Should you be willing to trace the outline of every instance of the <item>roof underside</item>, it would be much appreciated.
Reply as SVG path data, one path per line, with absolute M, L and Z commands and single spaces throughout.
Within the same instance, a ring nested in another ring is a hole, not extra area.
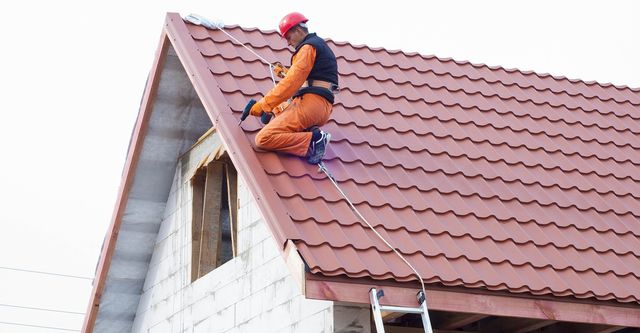
M 566 296 L 637 303 L 640 299 L 640 204 L 640 153 L 640 95 L 637 90 L 448 60 L 328 41 L 338 59 L 341 91 L 337 95 L 332 118 L 323 128 L 334 135 L 325 162 L 345 191 L 370 222 L 416 266 L 427 283 L 538 295 Z M 403 282 L 415 279 L 408 268 L 353 215 L 324 175 L 298 158 L 255 150 L 279 203 L 284 205 L 288 216 L 273 222 L 285 226 L 284 239 L 293 239 L 312 273 L 329 276 L 366 277 Z M 248 98 L 258 98 L 273 86 L 266 66 L 244 48 L 220 32 L 187 23 L 190 34 L 229 107 L 220 104 L 221 112 L 231 111 L 237 120 Z M 227 26 L 226 30 L 270 61 L 289 59 L 291 52 L 276 32 Z M 252 117 L 242 125 L 251 144 L 261 124 Z
M 126 332 L 130 331 L 142 292 L 143 286 L 162 220 L 177 164 L 177 157 L 187 150 L 204 133 L 211 127 L 211 122 L 191 84 L 180 61 L 171 46 L 167 45 L 165 58 L 159 73 L 159 82 L 150 109 L 148 122 L 142 130 L 146 132 L 137 164 L 132 174 L 135 174 L 128 197 L 119 229 L 118 238 L 106 279 L 106 285 L 101 298 L 94 329 L 98 332 Z

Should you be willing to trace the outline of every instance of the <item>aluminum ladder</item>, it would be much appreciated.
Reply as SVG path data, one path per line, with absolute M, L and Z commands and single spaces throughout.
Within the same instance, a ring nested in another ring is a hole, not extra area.
M 433 333 L 428 312 L 426 297 L 422 290 L 417 294 L 417 298 L 419 306 L 414 308 L 410 307 L 388 306 L 379 304 L 379 299 L 383 297 L 384 293 L 382 289 L 378 291 L 374 287 L 370 291 L 370 298 L 373 315 L 377 333 L 385 333 L 382 315 L 382 311 L 400 313 L 405 313 L 420 314 L 422 321 L 425 333 Z

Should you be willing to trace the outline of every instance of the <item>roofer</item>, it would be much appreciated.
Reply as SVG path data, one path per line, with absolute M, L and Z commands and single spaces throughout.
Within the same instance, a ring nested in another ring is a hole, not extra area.
M 274 66 L 274 73 L 283 79 L 261 99 L 251 107 L 250 112 L 253 116 L 276 115 L 271 121 L 262 119 L 268 124 L 258 132 L 255 141 L 259 148 L 292 154 L 297 156 L 306 157 L 309 163 L 316 164 L 322 160 L 331 137 L 329 133 L 323 131 L 318 128 L 326 123 L 331 115 L 334 99 L 333 91 L 338 88 L 338 73 L 335 55 L 324 40 L 313 33 L 309 33 L 306 24 L 308 19 L 300 13 L 294 12 L 287 15 L 280 21 L 279 28 L 282 37 L 286 39 L 289 46 L 295 47 L 295 51 L 291 59 L 291 66 L 288 70 L 279 63 Z

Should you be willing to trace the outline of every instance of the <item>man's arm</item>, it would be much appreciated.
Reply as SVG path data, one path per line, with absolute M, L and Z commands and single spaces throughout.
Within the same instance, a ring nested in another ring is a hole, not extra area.
M 288 71 L 286 77 L 279 82 L 275 87 L 270 90 L 268 94 L 258 101 L 250 110 L 251 114 L 255 116 L 259 116 L 264 112 L 271 112 L 277 106 L 291 97 L 300 88 L 307 78 L 314 64 L 316 55 L 316 51 L 314 47 L 307 44 L 302 47 L 295 56 L 292 65 Z

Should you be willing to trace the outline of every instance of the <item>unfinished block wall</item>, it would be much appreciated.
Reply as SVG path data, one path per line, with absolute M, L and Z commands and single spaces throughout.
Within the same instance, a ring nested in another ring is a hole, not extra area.
M 143 289 L 143 293 L 134 319 L 133 332 L 360 332 L 370 332 L 368 308 L 337 306 L 333 302 L 305 299 L 294 279 L 290 274 L 273 238 L 241 176 L 238 177 L 239 212 L 238 217 L 238 256 L 192 283 L 190 279 L 191 249 L 191 193 L 188 181 L 183 176 L 186 166 L 178 165 L 162 223 Z

